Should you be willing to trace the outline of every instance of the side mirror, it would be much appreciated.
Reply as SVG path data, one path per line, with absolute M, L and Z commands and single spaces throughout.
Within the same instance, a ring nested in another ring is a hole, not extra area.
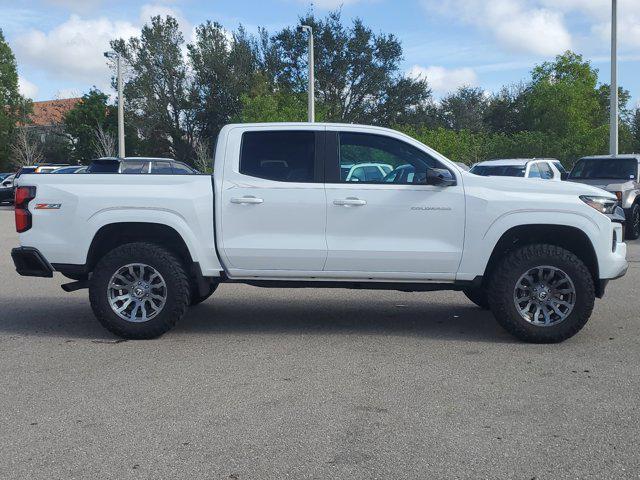
M 426 176 L 426 184 L 430 185 L 446 187 L 456 185 L 456 179 L 448 169 L 428 168 Z
M 563 181 L 568 179 L 569 175 L 569 173 L 567 172 L 561 172 L 561 176 L 560 177 L 562 181 L 563 179 Z

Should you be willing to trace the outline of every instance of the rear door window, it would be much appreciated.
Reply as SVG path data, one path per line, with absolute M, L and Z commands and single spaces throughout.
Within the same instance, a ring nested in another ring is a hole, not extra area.
M 154 161 L 151 166 L 151 174 L 160 174 L 169 175 L 173 174 L 172 166 L 170 162 L 162 161 Z
M 240 162 L 240 173 L 254 177 L 283 182 L 303 182 L 307 183 L 314 182 L 315 174 L 315 145 L 316 133 L 312 131 L 273 131 L 265 132 L 256 131 L 243 133 Z
M 135 174 L 148 173 L 148 162 L 144 161 L 125 161 L 127 162 L 122 162 L 121 167 L 121 173 L 128 174 Z
M 174 163 L 173 166 L 173 173 L 177 175 L 188 175 L 196 173 L 191 169 L 191 168 L 186 165 L 179 163 Z

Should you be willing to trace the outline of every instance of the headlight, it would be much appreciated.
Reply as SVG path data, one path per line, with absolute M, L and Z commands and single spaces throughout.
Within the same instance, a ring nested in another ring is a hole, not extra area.
M 608 197 L 592 196 L 580 196 L 581 200 L 591 207 L 604 214 L 613 214 L 617 205 L 617 201 Z

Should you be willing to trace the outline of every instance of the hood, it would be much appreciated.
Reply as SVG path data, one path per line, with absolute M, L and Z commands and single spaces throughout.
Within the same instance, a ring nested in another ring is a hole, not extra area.
M 620 179 L 581 179 L 571 180 L 570 178 L 569 182 L 582 184 L 594 186 L 605 190 L 611 192 L 631 190 L 635 188 L 633 182 L 628 180 Z
M 516 177 L 486 176 L 479 176 L 465 172 L 465 183 L 469 182 L 475 185 L 502 191 L 520 191 L 530 193 L 566 194 L 578 196 L 583 195 L 603 196 L 615 199 L 615 195 L 599 187 L 575 182 L 544 180 Z

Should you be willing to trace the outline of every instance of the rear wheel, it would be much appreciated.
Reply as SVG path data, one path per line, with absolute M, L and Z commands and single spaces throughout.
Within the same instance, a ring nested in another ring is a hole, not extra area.
M 485 288 L 481 287 L 473 287 L 463 290 L 466 297 L 479 307 L 485 310 L 490 309 L 489 305 L 487 292 Z
M 174 327 L 175 323 L 183 317 L 190 300 L 190 288 L 187 276 L 183 265 L 171 252 L 157 245 L 141 242 L 124 244 L 107 253 L 98 263 L 91 277 L 89 287 L 90 302 L 95 315 L 103 326 L 116 335 L 130 339 L 146 339 L 158 337 Z
M 628 213 L 626 228 L 626 238 L 633 240 L 640 238 L 640 205 L 636 203 L 631 208 Z
M 506 255 L 494 271 L 490 281 L 488 293 L 489 303 L 498 323 L 510 333 L 521 340 L 536 343 L 551 343 L 560 342 L 571 337 L 581 330 L 590 317 L 595 302 L 595 291 L 593 279 L 586 265 L 574 254 L 560 247 L 543 244 L 536 244 L 523 247 Z

